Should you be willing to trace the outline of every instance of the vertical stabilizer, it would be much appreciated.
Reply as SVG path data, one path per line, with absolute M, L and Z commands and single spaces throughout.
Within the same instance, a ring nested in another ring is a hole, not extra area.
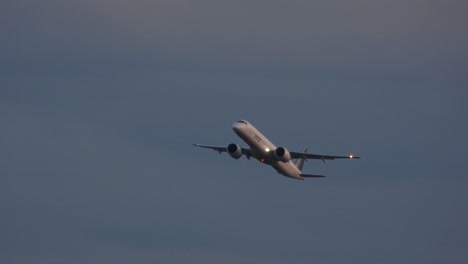
M 295 165 L 301 172 L 303 167 L 304 161 L 304 159 L 302 158 L 300 158 L 296 160 Z M 307 147 L 305 147 L 302 152 L 302 153 L 306 153 L 307 151 Z

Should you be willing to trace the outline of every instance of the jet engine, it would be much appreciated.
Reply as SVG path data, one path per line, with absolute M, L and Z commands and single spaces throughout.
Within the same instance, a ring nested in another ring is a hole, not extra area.
M 242 150 L 239 145 L 232 143 L 227 146 L 227 151 L 229 155 L 235 159 L 239 159 L 242 155 Z
M 289 152 L 286 148 L 282 147 L 278 147 L 274 152 L 276 158 L 281 161 L 284 162 L 288 162 L 291 158 L 291 156 Z

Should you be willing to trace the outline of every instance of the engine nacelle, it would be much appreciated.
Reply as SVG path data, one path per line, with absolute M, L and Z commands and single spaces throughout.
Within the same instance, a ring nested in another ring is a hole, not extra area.
M 242 150 L 239 145 L 232 143 L 227 146 L 227 151 L 229 155 L 235 159 L 239 159 L 242 155 Z
M 288 162 L 291 158 L 291 156 L 289 152 L 286 148 L 282 147 L 278 147 L 274 152 L 276 158 L 281 161 L 284 162 Z

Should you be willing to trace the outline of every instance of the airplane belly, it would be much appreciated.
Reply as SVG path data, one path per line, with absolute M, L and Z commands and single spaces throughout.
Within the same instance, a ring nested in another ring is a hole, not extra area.
M 273 151 L 277 148 L 273 144 L 254 128 L 249 128 L 245 129 L 240 129 L 234 132 L 247 144 L 248 144 L 252 151 L 252 156 L 257 159 L 263 163 L 270 164 L 276 160 Z
M 303 180 L 304 178 L 301 176 L 300 175 L 301 173 L 299 169 L 290 161 L 286 163 L 280 161 L 276 161 L 278 162 L 271 164 L 277 171 L 279 173 L 287 177 Z

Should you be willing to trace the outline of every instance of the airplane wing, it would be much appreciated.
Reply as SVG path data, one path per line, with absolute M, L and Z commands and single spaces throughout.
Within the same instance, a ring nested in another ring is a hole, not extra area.
M 210 149 L 214 150 L 220 153 L 220 154 L 223 152 L 227 152 L 227 147 L 225 146 L 213 146 L 197 144 L 191 144 L 194 146 Z M 242 154 L 248 156 L 246 157 L 250 157 L 251 156 L 251 152 L 250 149 L 242 148 L 241 147 L 242 153 Z
M 323 160 L 345 159 L 361 159 L 361 157 L 351 155 L 347 156 L 338 156 L 326 155 L 316 154 L 306 153 L 294 152 L 290 152 L 291 158 L 294 159 L 302 158 L 307 160 L 308 159 L 319 159 L 325 161 Z M 214 150 L 220 153 L 220 154 L 223 152 L 227 152 L 227 147 L 223 146 L 213 146 L 197 144 L 192 144 L 195 146 Z M 250 149 L 242 148 L 241 148 L 243 156 L 244 155 L 245 155 L 250 158 L 252 156 L 251 151 Z
M 291 158 L 296 159 L 300 158 L 307 159 L 320 159 L 324 161 L 325 160 L 344 159 L 361 159 L 361 157 L 351 155 L 347 156 L 338 156 L 326 155 L 316 154 L 306 153 L 294 152 L 290 152 Z

